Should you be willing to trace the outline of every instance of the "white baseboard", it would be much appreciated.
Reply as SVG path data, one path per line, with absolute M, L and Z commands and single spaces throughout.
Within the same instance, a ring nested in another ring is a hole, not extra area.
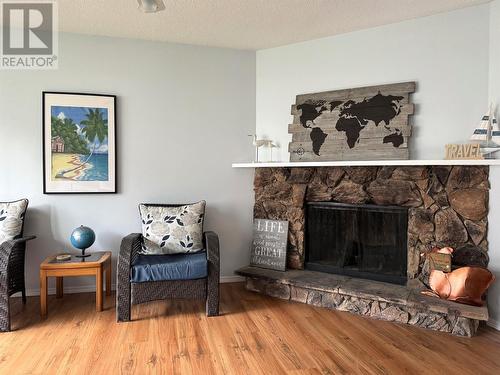
M 241 276 L 233 275 L 235 276 L 221 276 L 220 278 L 220 282 L 223 283 L 228 283 L 243 282 L 245 281 L 245 277 Z
M 86 293 L 91 292 L 95 292 L 96 288 L 94 283 L 93 285 L 73 286 L 64 286 L 64 293 L 67 294 Z M 26 296 L 40 296 L 40 288 L 34 288 L 32 289 L 26 289 Z M 53 288 L 48 288 L 48 295 L 55 295 L 56 291 L 55 287 Z M 116 290 L 115 285 L 112 285 L 111 289 Z M 20 293 L 17 293 L 13 296 L 20 296 Z
M 499 331 L 500 331 L 500 322 L 499 322 L 494 319 L 490 318 L 487 323 L 487 325 Z
M 95 292 L 95 283 L 90 285 L 76 286 L 64 286 L 64 294 L 71 294 L 82 293 Z M 220 276 L 220 283 L 230 283 L 241 282 L 245 281 L 245 277 L 233 275 L 235 276 Z M 34 288 L 32 289 L 26 289 L 26 296 L 39 296 L 40 292 L 39 288 Z M 48 288 L 48 294 L 52 295 L 56 294 L 56 288 Z M 112 284 L 112 290 L 116 290 L 116 285 Z M 20 296 L 20 293 L 18 293 L 13 296 Z

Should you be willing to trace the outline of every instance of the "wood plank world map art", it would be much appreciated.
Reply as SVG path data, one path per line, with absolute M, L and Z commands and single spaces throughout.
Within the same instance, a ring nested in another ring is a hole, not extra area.
M 410 103 L 410 94 L 415 92 L 415 82 L 402 83 L 324 92 L 296 96 L 296 104 L 292 106 L 293 123 L 289 125 L 289 131 L 292 135 L 292 141 L 289 145 L 290 161 L 364 160 L 385 159 L 409 159 L 408 140 L 411 134 L 411 128 L 408 117 L 414 113 L 414 105 Z

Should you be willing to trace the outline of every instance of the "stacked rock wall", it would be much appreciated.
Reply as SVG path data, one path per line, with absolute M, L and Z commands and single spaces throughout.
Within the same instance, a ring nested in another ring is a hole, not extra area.
M 487 262 L 487 251 L 488 245 L 486 237 L 489 188 L 488 167 L 466 166 L 414 166 L 410 167 L 352 167 L 282 168 L 256 168 L 254 184 L 255 195 L 254 218 L 260 218 L 289 221 L 289 235 L 287 261 L 289 268 L 300 269 L 304 268 L 305 245 L 305 202 L 332 201 L 343 203 L 404 206 L 409 208 L 408 239 L 408 276 L 411 280 L 421 275 L 425 257 L 420 256 L 435 246 L 450 246 L 458 249 L 454 257 L 454 262 L 461 265 Z

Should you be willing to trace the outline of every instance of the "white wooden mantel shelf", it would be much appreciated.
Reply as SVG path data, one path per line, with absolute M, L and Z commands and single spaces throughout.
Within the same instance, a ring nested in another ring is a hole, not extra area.
M 486 159 L 482 160 L 381 160 L 359 161 L 331 161 L 309 162 L 265 162 L 233 163 L 232 168 L 277 168 L 281 167 L 285 168 L 290 167 L 322 167 L 345 166 L 426 166 L 441 165 L 445 166 L 450 165 L 458 165 L 463 166 L 467 165 L 484 166 L 500 166 L 500 159 Z

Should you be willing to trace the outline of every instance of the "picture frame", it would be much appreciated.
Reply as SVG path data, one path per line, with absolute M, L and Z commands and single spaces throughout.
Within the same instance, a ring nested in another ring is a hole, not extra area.
M 116 95 L 64 92 L 42 91 L 42 138 L 43 160 L 43 194 L 112 194 L 117 193 L 116 101 Z

